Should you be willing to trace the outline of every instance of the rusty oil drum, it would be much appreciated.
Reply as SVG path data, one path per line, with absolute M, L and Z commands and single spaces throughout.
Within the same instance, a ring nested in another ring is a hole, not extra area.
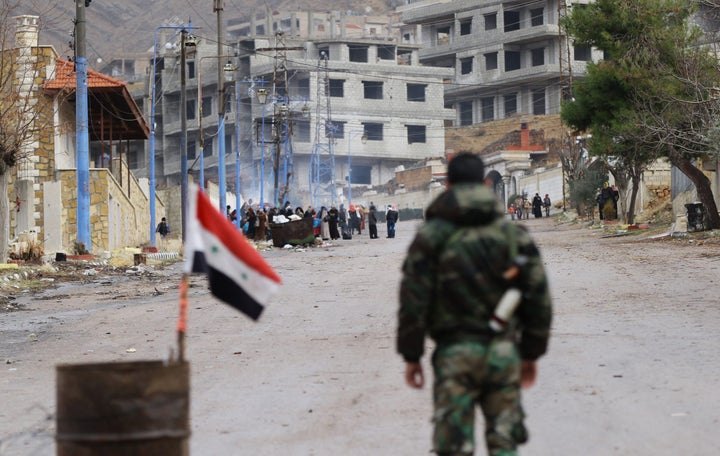
M 148 455 L 184 456 L 189 454 L 189 366 L 187 362 L 166 363 L 162 361 L 126 362 L 66 365 L 56 366 L 56 391 L 57 397 L 56 430 L 57 456 L 144 456 Z

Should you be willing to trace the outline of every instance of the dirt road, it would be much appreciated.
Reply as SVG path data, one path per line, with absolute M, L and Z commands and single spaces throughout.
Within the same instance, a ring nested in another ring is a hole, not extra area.
M 416 222 L 400 222 L 396 239 L 369 240 L 367 234 L 332 246 L 301 251 L 276 249 L 264 254 L 284 279 L 284 287 L 257 324 L 211 298 L 200 278 L 193 279 L 190 301 L 188 355 L 192 370 L 192 455 L 409 456 L 429 454 L 430 446 L 430 390 L 413 391 L 402 384 L 403 364 L 394 349 L 399 268 Z M 716 455 L 719 447 L 720 309 L 717 290 L 720 279 L 720 246 L 712 243 L 640 240 L 636 237 L 602 238 L 601 232 L 544 219 L 526 221 L 540 246 L 549 273 L 556 310 L 549 355 L 541 360 L 539 383 L 524 396 L 531 438 L 522 455 Z M 7 360 L 0 372 L 0 455 L 54 455 L 55 364 L 167 358 L 174 342 L 179 264 L 140 278 L 121 276 L 96 278 L 88 285 L 63 285 L 37 296 L 18 299 L 26 310 L 0 314 L 0 361 Z

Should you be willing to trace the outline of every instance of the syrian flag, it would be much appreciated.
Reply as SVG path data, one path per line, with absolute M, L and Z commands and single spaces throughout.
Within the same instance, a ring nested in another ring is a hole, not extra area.
M 281 280 L 274 270 L 226 217 L 214 207 L 209 199 L 196 184 L 192 184 L 189 191 L 188 212 L 185 252 L 185 273 L 204 273 L 208 275 L 210 291 L 216 297 L 245 314 L 254 320 L 258 319 L 269 299 L 279 288 Z

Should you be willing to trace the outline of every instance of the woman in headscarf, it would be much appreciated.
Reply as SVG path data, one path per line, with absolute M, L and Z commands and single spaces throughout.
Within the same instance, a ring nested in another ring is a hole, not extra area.
M 361 235 L 360 219 L 356 211 L 355 206 L 351 204 L 349 207 L 349 210 L 350 230 L 352 234 L 356 229 L 359 235 L 360 233 Z
M 257 229 L 254 236 L 254 240 L 259 241 L 265 241 L 267 236 L 268 218 L 267 214 L 265 211 L 258 209 L 257 215 Z
M 330 233 L 328 212 L 327 208 L 323 205 L 318 213 L 318 218 L 321 222 L 321 227 L 320 232 L 322 240 L 330 240 Z
M 339 214 L 338 210 L 335 206 L 331 206 L 330 210 L 328 212 L 329 231 L 331 240 L 335 240 L 340 238 L 340 234 L 338 230 Z
M 537 218 L 541 218 L 542 216 L 542 203 L 543 205 L 542 199 L 539 194 L 540 193 L 536 193 L 533 199 L 532 203 L 533 215 Z

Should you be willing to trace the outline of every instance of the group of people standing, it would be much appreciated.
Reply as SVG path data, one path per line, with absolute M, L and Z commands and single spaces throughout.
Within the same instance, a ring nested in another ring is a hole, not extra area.
M 552 204 L 548 194 L 545 194 L 544 198 L 539 195 L 537 192 L 531 201 L 523 196 L 516 198 L 514 202 L 509 205 L 508 210 L 512 220 L 519 220 L 528 219 L 531 212 L 535 218 L 541 218 L 544 212 L 546 217 L 550 217 L 550 209 Z
M 281 215 L 289 219 L 306 218 L 313 218 L 314 234 L 324 240 L 351 239 L 353 234 L 361 235 L 367 224 L 371 240 L 378 238 L 377 224 L 379 220 L 378 210 L 372 201 L 367 209 L 362 205 L 350 205 L 348 209 L 342 203 L 338 208 L 333 205 L 329 207 L 322 206 L 317 211 L 311 205 L 304 209 L 299 206 L 293 209 L 290 202 L 286 202 L 282 208 L 261 209 L 252 206 L 252 199 L 241 207 L 239 214 L 227 206 L 227 217 L 231 222 L 237 223 L 238 214 L 240 218 L 240 227 L 247 238 L 258 241 L 271 239 L 270 225 L 276 216 Z M 385 217 L 387 228 L 387 238 L 395 238 L 395 227 L 400 215 L 395 206 L 388 205 Z
M 367 221 L 370 239 L 379 239 L 377 225 L 379 220 L 377 208 L 372 201 L 366 210 L 363 205 L 356 206 L 352 204 L 349 207 L 346 215 L 344 205 L 340 204 L 340 225 L 343 235 L 343 239 L 351 239 L 353 234 L 361 235 Z M 388 205 L 385 217 L 387 229 L 387 238 L 395 238 L 395 225 L 399 219 L 399 214 L 394 206 Z

